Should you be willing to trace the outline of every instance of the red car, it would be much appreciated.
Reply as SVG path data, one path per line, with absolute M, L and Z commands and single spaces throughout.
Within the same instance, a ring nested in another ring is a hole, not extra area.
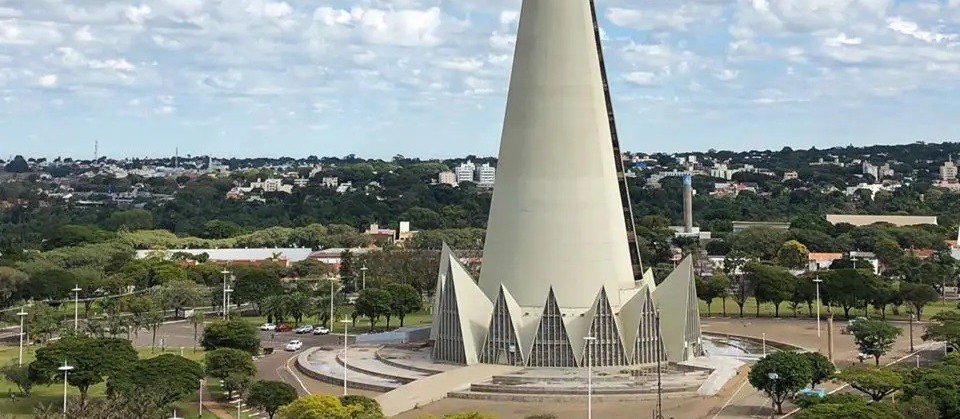
M 292 326 L 285 324 L 279 324 L 278 326 L 277 324 L 275 331 L 278 332 L 285 332 L 290 331 L 292 330 Z

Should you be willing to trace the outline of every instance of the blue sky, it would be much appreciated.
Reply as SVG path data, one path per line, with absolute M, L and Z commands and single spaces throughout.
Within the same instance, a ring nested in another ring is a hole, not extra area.
M 497 150 L 520 0 L 139 0 L 0 0 L 0 159 L 13 155 L 91 157 L 97 139 L 103 156 L 170 156 L 178 146 L 182 155 L 253 156 L 359 155 L 367 157 L 493 155 Z M 643 152 L 797 147 L 960 140 L 960 0 L 597 0 L 623 148 Z

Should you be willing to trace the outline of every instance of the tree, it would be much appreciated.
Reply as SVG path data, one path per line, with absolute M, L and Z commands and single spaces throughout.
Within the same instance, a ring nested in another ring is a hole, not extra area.
M 42 303 L 35 304 L 29 309 L 26 321 L 26 327 L 28 335 L 34 342 L 41 343 L 49 341 L 53 334 L 61 329 L 61 313 L 55 310 L 47 304 Z
M 110 377 L 107 387 L 107 393 L 114 396 L 119 395 L 133 399 L 149 395 L 145 400 L 155 403 L 154 409 L 159 409 L 194 393 L 197 389 L 197 384 L 203 376 L 203 369 L 200 364 L 180 356 L 169 354 L 163 354 L 156 357 L 137 361 L 129 367 Z
M 942 341 L 955 351 L 960 349 L 960 312 L 954 311 L 946 311 L 936 314 L 932 319 L 937 323 L 929 324 L 926 328 L 925 332 L 921 338 L 927 340 Z
M 916 283 L 907 283 L 905 282 L 900 284 L 900 294 L 902 299 L 913 307 L 919 322 L 923 307 L 928 303 L 936 301 L 939 297 L 939 295 L 932 285 Z
M 312 311 L 311 308 L 313 304 L 311 298 L 305 294 L 298 291 L 287 296 L 286 302 L 287 304 L 286 311 L 294 320 L 297 325 L 301 322 L 306 315 Z
M 696 287 L 698 298 L 706 303 L 707 307 L 707 316 L 711 315 L 710 311 L 711 309 L 712 301 L 724 294 L 726 294 L 728 285 L 725 278 L 716 278 L 716 276 L 711 276 L 709 277 L 698 277 Z
M 809 251 L 805 245 L 795 240 L 790 240 L 783 243 L 778 252 L 776 258 L 778 264 L 786 268 L 795 269 L 802 269 L 808 266 L 809 258 Z
M 164 312 L 158 308 L 154 308 L 143 314 L 141 320 L 143 325 L 152 332 L 151 345 L 151 353 L 155 349 L 156 343 L 156 337 L 159 327 L 162 325 L 166 318 Z
M 844 311 L 845 318 L 850 318 L 849 312 L 852 308 L 865 307 L 873 296 L 877 285 L 877 277 L 868 271 L 843 268 L 845 269 L 830 270 L 824 279 L 821 290 L 821 295 L 823 299 L 840 305 Z
M 4 170 L 9 173 L 28 173 L 30 170 L 29 166 L 27 162 L 22 155 L 16 155 L 13 159 L 4 166 Z
M 901 401 L 898 405 L 898 409 L 903 416 L 904 419 L 939 419 L 940 415 L 936 405 L 924 396 L 915 396 L 904 401 Z
M 261 380 L 250 386 L 246 400 L 246 405 L 262 410 L 267 413 L 269 418 L 272 419 L 277 412 L 281 407 L 291 403 L 297 399 L 297 392 L 292 386 L 284 382 L 276 381 L 269 381 Z
M 346 281 L 347 284 L 355 284 L 356 274 L 354 264 L 354 260 L 353 253 L 348 249 L 342 252 L 340 256 L 340 263 L 338 273 L 342 281 L 349 279 L 351 281 Z
M 310 395 L 301 397 L 289 404 L 280 408 L 277 416 L 281 419 L 353 419 L 353 415 L 360 410 L 358 406 L 344 406 L 338 398 L 330 395 Z
M 194 349 L 196 349 L 197 342 L 199 344 L 199 328 L 204 325 L 205 318 L 205 314 L 203 310 L 195 309 L 189 319 L 189 320 L 194 330 Z
M 777 266 L 752 262 L 748 262 L 743 269 L 748 278 L 753 288 L 753 294 L 757 301 L 757 315 L 759 318 L 759 307 L 760 303 L 769 302 L 775 305 L 775 316 L 779 317 L 779 307 L 782 302 L 789 299 L 793 293 L 793 288 L 796 282 L 795 277 L 783 268 Z
M 269 296 L 281 294 L 283 291 L 283 285 L 280 279 L 279 273 L 267 268 L 263 266 L 249 267 L 237 271 L 237 278 L 235 287 L 233 297 L 237 304 L 244 302 L 252 302 L 256 304 L 259 310 L 264 300 Z
M 853 334 L 855 342 L 861 353 L 873 356 L 875 359 L 875 364 L 879 367 L 879 358 L 891 350 L 898 336 L 902 333 L 901 329 L 886 322 L 880 320 L 864 319 L 860 319 L 849 326 L 850 333 Z
M 279 324 L 284 322 L 288 309 L 288 296 L 283 294 L 277 294 L 265 297 L 259 307 L 262 314 L 266 315 L 267 321 Z
M 810 386 L 812 390 L 815 387 L 833 376 L 836 369 L 832 362 L 822 354 L 818 352 L 808 352 L 803 354 L 806 358 L 811 367 L 811 377 Z
M 63 375 L 58 369 L 65 361 L 75 368 L 70 373 L 68 382 L 80 391 L 82 400 L 86 398 L 87 391 L 92 385 L 102 382 L 105 377 L 122 370 L 137 361 L 137 354 L 129 341 L 120 339 L 110 338 L 95 339 L 84 336 L 74 336 L 68 335 L 62 337 L 57 341 L 37 350 L 35 360 L 28 365 L 31 381 L 38 384 L 62 383 Z
M 243 393 L 249 388 L 252 376 L 244 373 L 229 373 L 223 380 L 223 388 L 227 393 L 227 398 L 231 400 L 235 393 L 238 397 L 242 397 Z
M 227 321 L 216 321 L 209 325 L 205 328 L 201 342 L 201 346 L 207 351 L 222 348 L 230 348 L 242 350 L 252 355 L 258 353 L 260 341 L 258 332 L 255 326 L 243 320 L 231 320 Z
M 166 283 L 161 286 L 157 293 L 157 299 L 162 307 L 169 310 L 174 310 L 174 318 L 181 318 L 181 314 L 185 308 L 199 306 L 208 301 L 209 295 L 209 289 L 202 285 L 188 280 L 179 280 Z
M 727 277 L 732 279 L 731 283 L 733 290 L 732 296 L 739 309 L 739 315 L 742 319 L 744 306 L 747 300 L 750 296 L 749 285 L 742 270 L 747 260 L 746 256 L 741 252 L 734 250 L 726 256 L 723 268 Z
M 841 403 L 819 403 L 798 412 L 794 417 L 800 419 L 903 419 L 903 416 L 892 405 L 883 403 L 874 403 L 868 404 L 862 399 L 854 399 Z
M 847 383 L 852 387 L 869 396 L 874 401 L 880 401 L 886 396 L 900 390 L 903 386 L 903 381 L 900 375 L 892 370 L 880 368 L 873 369 L 865 368 L 849 368 L 838 374 L 836 378 Z
M 357 407 L 362 410 L 354 414 L 355 419 L 383 419 L 384 417 L 379 403 L 375 400 L 366 396 L 356 395 L 346 395 L 340 397 L 340 400 L 343 405 L 349 407 Z
M 407 284 L 392 283 L 387 285 L 386 290 L 390 296 L 390 311 L 392 315 L 397 317 L 400 321 L 400 327 L 404 327 L 404 321 L 407 314 L 418 312 L 422 307 L 422 301 L 420 293 L 412 286 Z M 389 329 L 389 318 L 387 326 Z
M 0 374 L 8 381 L 16 385 L 20 392 L 24 396 L 28 396 L 33 385 L 32 381 L 30 379 L 29 370 L 28 366 L 20 366 L 11 364 L 0 368 Z
M 391 311 L 391 295 L 387 291 L 379 289 L 368 289 L 362 291 L 356 301 L 354 308 L 355 312 L 369 319 L 371 330 L 374 329 L 377 321 L 381 316 L 388 315 Z
M 0 307 L 7 307 L 11 305 L 16 301 L 24 298 L 29 278 L 27 274 L 16 269 L 4 266 L 0 266 Z
M 782 405 L 787 396 L 795 393 L 805 387 L 807 383 L 811 382 L 812 370 L 808 360 L 803 354 L 787 351 L 779 351 L 760 359 L 751 369 L 748 376 L 748 380 L 753 387 L 766 393 L 773 401 L 777 408 L 777 413 L 782 414 Z M 776 379 L 771 378 L 771 374 L 776 374 Z
M 206 353 L 205 357 L 206 373 L 211 376 L 222 379 L 226 379 L 230 374 L 237 374 L 249 376 L 254 376 L 256 373 L 256 367 L 250 354 L 241 350 L 229 348 L 221 348 Z

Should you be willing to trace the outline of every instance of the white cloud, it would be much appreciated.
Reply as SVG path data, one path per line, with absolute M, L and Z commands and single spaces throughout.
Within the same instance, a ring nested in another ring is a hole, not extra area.
M 512 10 L 501 11 L 499 19 L 501 25 L 511 25 L 518 21 L 519 17 L 519 11 Z
M 612 7 L 607 10 L 607 18 L 614 24 L 618 26 L 647 30 L 666 31 L 685 31 L 691 29 L 695 23 L 712 21 L 718 19 L 722 10 L 721 6 L 690 3 L 679 3 L 673 8 L 666 8 L 646 7 L 642 9 L 631 9 L 616 7 Z
M 84 43 L 93 41 L 94 37 L 91 31 L 89 25 L 85 25 L 77 30 L 74 34 L 74 40 L 80 43 Z
M 960 35 L 954 34 L 948 34 L 922 30 L 917 23 L 905 20 L 899 17 L 888 19 L 888 28 L 895 32 L 915 38 L 928 43 L 941 43 L 947 41 L 952 41 L 957 40 Z
M 850 46 L 859 45 L 863 43 L 862 39 L 858 37 L 848 37 L 845 33 L 841 33 L 836 36 L 828 38 L 824 40 L 824 44 L 828 46 L 834 47 L 845 46 Z
M 635 72 L 628 73 L 623 76 L 624 80 L 637 85 L 644 86 L 650 86 L 654 85 L 657 77 L 655 73 L 649 72 L 642 72 L 639 71 Z
M 735 70 L 728 69 L 724 69 L 716 74 L 716 78 L 722 81 L 731 81 L 737 79 L 739 75 L 739 71 Z
M 319 7 L 314 14 L 314 19 L 330 27 L 345 29 L 350 33 L 369 43 L 375 44 L 405 46 L 434 46 L 441 43 L 439 32 L 441 21 L 441 13 L 439 7 L 434 7 L 424 10 L 389 10 L 354 8 L 349 11 L 335 9 L 328 7 Z
M 439 62 L 438 65 L 442 68 L 459 71 L 472 72 L 481 69 L 484 65 L 484 61 L 476 58 L 453 58 L 455 59 L 446 60 Z
M 56 85 L 58 81 L 58 76 L 55 74 L 47 74 L 39 77 L 37 81 L 40 86 L 45 87 L 52 87 Z

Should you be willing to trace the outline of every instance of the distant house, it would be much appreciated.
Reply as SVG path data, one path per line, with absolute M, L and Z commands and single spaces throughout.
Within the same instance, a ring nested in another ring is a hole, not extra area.
M 207 255 L 209 262 L 220 264 L 237 265 L 257 265 L 270 262 L 279 264 L 283 266 L 288 266 L 292 263 L 305 260 L 314 252 L 309 248 L 247 248 L 243 249 L 182 249 L 160 250 L 136 250 L 136 259 L 142 259 L 159 256 L 170 260 L 176 253 L 186 253 L 196 256 Z
M 315 260 L 328 265 L 339 271 L 341 263 L 341 258 L 343 253 L 348 250 L 355 256 L 367 253 L 371 251 L 380 250 L 377 248 L 330 248 L 312 252 L 308 256 L 310 260 Z
M 776 229 L 781 230 L 786 230 L 790 228 L 790 223 L 784 222 L 769 222 L 747 221 L 732 221 L 733 232 L 739 232 L 749 228 L 759 227 L 764 228 Z
M 842 223 L 850 224 L 856 226 L 865 226 L 877 223 L 888 223 L 897 226 L 909 226 L 930 224 L 931 225 L 937 225 L 938 221 L 936 216 L 893 215 L 855 215 L 833 214 L 826 214 L 826 220 L 834 225 Z

